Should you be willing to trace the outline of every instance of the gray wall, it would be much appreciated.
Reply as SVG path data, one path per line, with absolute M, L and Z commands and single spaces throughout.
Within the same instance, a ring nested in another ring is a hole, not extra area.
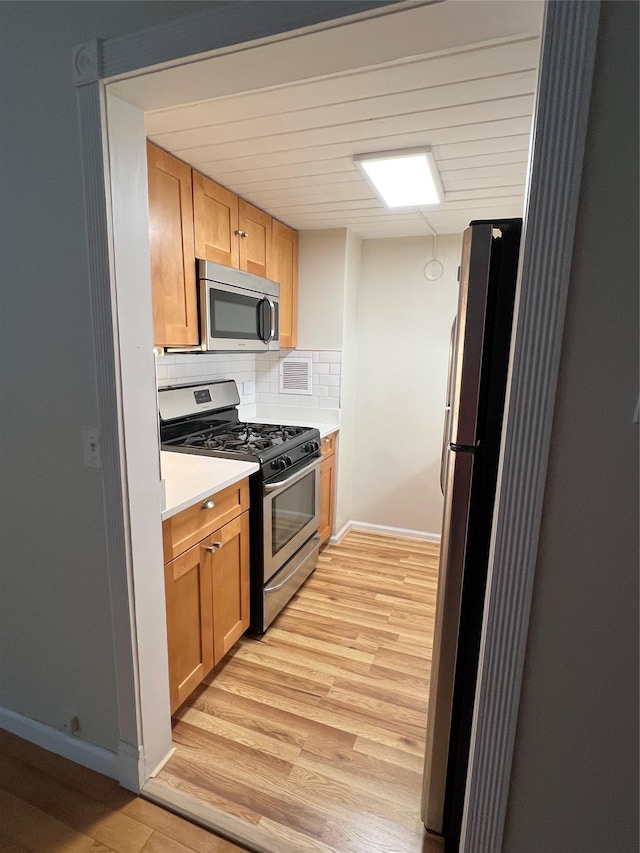
M 509 802 L 504 849 L 512 853 L 621 853 L 638 849 L 638 425 L 631 422 L 638 394 L 638 3 L 603 2 L 600 32 L 557 400 Z
M 209 4 L 185 2 L 9 2 L 0 4 L 0 577 L 0 706 L 53 726 L 61 726 L 68 713 L 78 714 L 81 726 L 79 737 L 114 750 L 118 741 L 113 651 L 107 587 L 103 492 L 100 470 L 82 466 L 80 425 L 97 423 L 96 384 L 91 325 L 78 127 L 74 89 L 71 84 L 71 46 L 94 37 L 108 37 L 200 11 Z

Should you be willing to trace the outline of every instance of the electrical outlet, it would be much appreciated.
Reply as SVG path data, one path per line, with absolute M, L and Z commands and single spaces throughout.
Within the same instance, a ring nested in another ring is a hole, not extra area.
M 82 426 L 82 438 L 83 460 L 84 465 L 90 467 L 101 467 L 100 443 L 99 428 L 90 426 Z
M 251 396 L 255 394 L 255 382 L 250 380 L 242 382 L 243 390 L 243 396 Z
M 64 717 L 62 723 L 61 728 L 65 733 L 70 734 L 75 734 L 79 731 L 80 725 L 78 717 L 75 715 L 69 714 Z

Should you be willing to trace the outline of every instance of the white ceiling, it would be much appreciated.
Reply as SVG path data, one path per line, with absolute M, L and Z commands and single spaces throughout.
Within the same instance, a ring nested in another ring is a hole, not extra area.
M 147 134 L 153 141 L 272 215 L 299 230 L 349 227 L 364 238 L 458 232 L 472 219 L 522 215 L 527 155 L 537 74 L 542 3 L 505 0 L 450 0 L 433 5 L 410 5 L 375 18 L 240 51 L 150 75 L 119 85 L 121 94 L 146 109 Z M 432 145 L 445 190 L 446 202 L 438 208 L 386 210 L 351 161 L 354 154 L 425 145 Z

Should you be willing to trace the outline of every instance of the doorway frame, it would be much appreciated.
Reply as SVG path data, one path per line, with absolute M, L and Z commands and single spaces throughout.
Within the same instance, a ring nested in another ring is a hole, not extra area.
M 242 4 L 222 4 L 210 12 L 112 39 L 90 41 L 73 48 L 73 65 L 79 117 L 102 450 L 110 594 L 118 702 L 118 770 L 120 783 L 137 792 L 171 751 L 171 740 L 166 663 L 157 432 L 153 402 L 155 380 L 152 347 L 148 237 L 145 233 L 146 185 L 142 111 L 107 95 L 107 84 L 154 70 L 206 58 L 223 48 L 319 26 L 343 24 L 362 17 L 399 11 L 410 3 L 385 6 L 352 0 L 340 4 L 252 3 L 251 16 Z M 501 847 L 517 718 L 577 212 L 599 16 L 599 0 L 557 0 L 547 2 L 525 197 L 525 224 L 516 301 L 516 313 L 491 549 L 468 779 L 460 851 L 498 851 Z M 142 484 L 158 481 L 157 495 L 150 499 Z M 134 277 L 142 294 L 132 301 L 130 284 Z M 148 312 L 140 328 L 132 321 Z

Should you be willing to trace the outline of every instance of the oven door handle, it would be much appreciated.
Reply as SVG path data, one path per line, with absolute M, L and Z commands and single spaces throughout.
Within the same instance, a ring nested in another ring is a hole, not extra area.
M 301 559 L 287 575 L 283 580 L 276 584 L 271 586 L 264 586 L 264 593 L 271 593 L 277 591 L 287 584 L 309 557 L 312 551 L 307 551 Z M 316 534 L 308 541 L 314 543 L 319 540 L 319 536 Z
M 319 457 L 316 461 L 306 466 L 302 469 L 284 480 L 282 480 L 264 485 L 264 491 L 267 493 L 287 487 L 303 477 L 310 472 L 318 468 L 323 458 Z

